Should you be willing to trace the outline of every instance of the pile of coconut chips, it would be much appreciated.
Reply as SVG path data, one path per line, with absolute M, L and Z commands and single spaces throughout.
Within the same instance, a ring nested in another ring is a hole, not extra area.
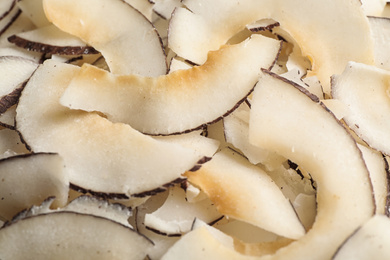
M 153 0 L 1 0 L 0 8 L 0 259 L 284 259 L 390 259 L 389 185 L 390 127 L 390 51 L 390 5 L 384 0 Z

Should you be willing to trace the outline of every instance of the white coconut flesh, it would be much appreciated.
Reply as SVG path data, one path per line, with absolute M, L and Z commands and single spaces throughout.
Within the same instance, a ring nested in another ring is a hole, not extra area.
M 0 130 L 0 159 L 1 159 L 21 154 L 25 154 L 29 153 L 25 145 L 21 140 L 19 135 L 18 135 L 17 131 L 14 130 L 9 128 L 5 128 Z
M 80 1 L 44 0 L 43 4 L 46 16 L 52 23 L 62 30 L 79 38 L 103 54 L 112 73 L 119 74 L 138 74 L 144 76 L 157 76 L 166 74 L 167 68 L 165 54 L 161 44 L 161 40 L 156 30 L 150 22 L 138 11 L 124 1 L 118 0 L 111 1 L 107 0 L 88 0 Z
M 16 5 L 16 1 L 14 0 L 5 0 L 1 2 L 0 7 L 0 20 L 4 18 L 14 7 Z
M 61 98 L 61 104 L 70 108 L 88 111 L 98 111 L 104 113 L 110 121 L 125 123 L 144 133 L 156 135 L 166 135 L 186 132 L 200 128 L 223 117 L 236 108 L 249 95 L 257 81 L 261 67 L 269 68 L 273 63 L 280 48 L 280 42 L 260 35 L 254 35 L 253 37 L 237 45 L 226 46 L 210 54 L 208 61 L 203 65 L 187 70 L 181 70 L 155 78 L 141 77 L 134 75 L 128 75 L 118 76 L 89 65 L 82 66 L 81 70 L 72 80 Z
M 303 55 L 308 57 L 312 62 L 312 70 L 324 86 L 324 91 L 329 95 L 329 77 L 336 73 L 340 73 L 349 60 L 353 60 L 370 64 L 374 61 L 372 48 L 373 44 L 368 20 L 361 7 L 361 3 L 357 0 L 349 1 L 333 1 L 329 0 L 313 2 L 309 0 L 264 0 L 260 1 L 256 0 L 233 1 L 201 1 L 187 0 L 182 2 L 186 8 L 176 8 L 172 16 L 169 29 L 169 47 L 180 56 L 200 65 L 206 60 L 207 54 L 210 50 L 215 50 L 247 25 L 265 18 L 271 18 L 280 23 L 280 27 L 288 33 L 301 47 Z
M 285 237 L 294 239 L 298 239 L 305 234 L 305 230 L 302 224 L 298 218 L 292 206 L 282 193 L 279 188 L 265 172 L 249 163 L 240 155 L 233 153 L 231 150 L 227 149 L 214 155 L 212 159 L 201 167 L 198 171 L 186 174 L 190 182 L 204 191 L 215 204 L 218 210 L 223 214 L 229 217 L 247 222 L 251 224 Z M 274 205 L 278 205 L 277 209 Z
M 367 168 L 360 152 L 354 140 L 336 118 L 321 104 L 317 98 L 293 83 L 270 72 L 264 71 L 253 94 L 249 134 L 251 142 L 273 150 L 293 161 L 309 172 L 317 184 L 317 216 L 311 229 L 300 239 L 283 248 L 276 252 L 272 259 L 303 259 L 308 258 L 315 254 L 317 259 L 329 259 L 335 252 L 338 246 L 359 226 L 366 221 L 374 214 L 375 208 L 372 187 Z
M 108 219 L 91 215 L 83 214 L 72 212 L 54 212 L 56 213 L 44 214 L 25 218 L 7 225 L 0 229 L 0 257 L 3 259 L 106 259 L 143 259 L 146 255 L 145 251 L 153 245 L 150 241 L 130 228 Z
M 176 144 L 157 140 L 139 133 L 128 125 L 122 124 L 114 124 L 99 115 L 80 111 L 72 111 L 59 105 L 59 99 L 69 82 L 79 71 L 79 67 L 51 61 L 47 61 L 36 71 L 25 88 L 18 104 L 16 119 L 17 128 L 24 140 L 34 152 L 55 152 L 60 154 L 64 159 L 71 183 L 86 190 L 91 190 L 95 192 L 134 195 L 157 189 L 164 185 L 181 178 L 181 174 L 195 166 L 203 156 L 192 149 Z
M 382 17 L 368 16 L 370 26 L 374 41 L 374 45 L 375 65 L 380 68 L 386 69 L 390 69 L 390 55 L 387 49 L 387 44 L 390 39 L 390 18 Z
M 388 259 L 390 256 L 390 231 L 389 233 L 390 225 L 390 221 L 388 217 L 380 214 L 374 216 L 360 227 L 343 243 L 335 255 L 332 259 L 337 260 L 347 260 L 378 259 Z
M 386 70 L 381 69 L 374 66 L 351 62 L 345 68 L 343 73 L 339 75 L 335 75 L 332 79 L 332 97 L 344 103 L 349 109 L 350 113 L 343 118 L 347 125 L 364 141 L 371 147 L 387 155 L 390 155 L 390 136 L 388 132 L 390 128 L 390 123 L 387 119 L 390 109 L 390 105 L 388 85 L 390 78 L 390 73 Z
M 43 1 L 41 0 L 30 0 L 28 1 L 17 1 L 17 5 L 28 18 L 33 22 L 36 27 L 40 27 L 47 26 L 51 24 L 45 15 L 43 7 Z
M 0 216 L 2 219 L 9 220 L 18 212 L 33 205 L 38 205 L 49 196 L 55 196 L 56 200 L 53 203 L 53 207 L 57 207 L 64 206 L 67 202 L 69 187 L 69 179 L 64 169 L 64 164 L 62 158 L 57 154 L 45 154 L 41 154 L 19 155 L 0 160 Z

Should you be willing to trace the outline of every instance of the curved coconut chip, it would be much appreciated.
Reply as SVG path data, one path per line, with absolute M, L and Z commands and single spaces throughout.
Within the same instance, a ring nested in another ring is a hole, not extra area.
M 7 13 L 5 15 L 1 20 L 0 18 L 0 36 L 2 36 L 6 31 L 17 19 L 21 14 L 21 10 L 15 5 L 14 5 L 11 10 Z
M 52 24 L 48 26 L 42 27 L 31 31 L 23 32 L 13 35 L 8 38 L 8 41 L 14 44 L 19 47 L 23 48 L 27 50 L 49 54 L 72 55 L 92 54 L 96 54 L 98 53 L 93 47 L 87 46 L 84 42 L 77 38 L 60 30 Z
M 0 4 L 0 20 L 1 20 L 8 15 L 15 6 L 15 5 L 17 1 L 15 0 L 2 0 Z
M 329 259 L 335 252 L 338 246 L 359 226 L 370 218 L 375 213 L 375 205 L 371 183 L 365 163 L 355 141 L 337 119 L 321 104 L 316 96 L 310 94 L 304 89 L 293 83 L 270 72 L 264 71 L 253 94 L 249 134 L 252 144 L 271 149 L 295 162 L 311 174 L 317 185 L 317 217 L 312 227 L 303 237 L 278 251 L 272 256 L 277 258 L 302 259 L 315 255 L 317 259 Z
M 15 156 L 0 160 L 0 217 L 4 219 L 9 220 L 17 213 L 33 204 L 38 205 L 48 197 L 53 195 L 57 198 L 53 203 L 54 207 L 64 206 L 67 201 L 69 186 L 69 180 L 64 168 L 64 164 L 62 158 L 57 154 L 32 154 Z
M 128 124 L 141 132 L 153 135 L 165 135 L 183 133 L 199 129 L 227 115 L 242 103 L 251 92 L 257 81 L 261 67 L 269 68 L 273 63 L 280 48 L 280 42 L 259 35 L 255 35 L 241 44 L 226 46 L 215 52 L 211 53 L 207 62 L 203 65 L 187 70 L 181 70 L 156 78 L 139 77 L 135 75 L 117 76 L 89 65 L 84 65 L 81 70 L 73 79 L 61 98 L 61 104 L 73 109 L 80 109 L 88 111 L 98 111 L 104 113 L 110 121 Z
M 271 18 L 280 23 L 280 27 L 295 39 L 302 49 L 302 53 L 312 61 L 312 70 L 324 86 L 325 92 L 329 94 L 330 76 L 341 72 L 348 61 L 352 60 L 372 64 L 374 60 L 372 49 L 373 44 L 368 21 L 361 7 L 361 3 L 357 0 L 324 1 L 298 0 L 250 0 L 232 1 L 227 2 L 223 0 L 213 1 L 186 0 L 182 2 L 187 8 L 176 8 L 172 16 L 169 29 L 169 47 L 180 56 L 197 64 L 201 64 L 206 61 L 207 53 L 211 50 L 216 50 L 234 35 L 253 22 L 266 18 Z
M 387 155 L 390 155 L 390 134 L 389 136 L 390 122 L 387 118 L 390 112 L 390 103 L 389 98 L 388 83 L 390 79 L 390 72 L 376 67 L 358 63 L 350 62 L 343 73 L 332 78 L 332 94 L 333 98 L 339 100 L 348 107 L 349 113 L 343 118 L 347 125 L 365 142 L 371 147 Z
M 156 30 L 153 26 L 141 13 L 125 2 L 121 0 L 85 0 L 81 1 L 77 0 L 66 1 L 60 0 L 44 0 L 43 2 L 46 15 L 50 21 L 60 29 L 81 39 L 103 54 L 112 73 L 119 74 L 138 74 L 144 76 L 157 76 L 166 74 L 167 68 L 165 53 L 162 47 L 161 40 Z
M 203 156 L 191 149 L 172 143 L 155 140 L 151 137 L 143 135 L 126 124 L 114 124 L 96 114 L 69 110 L 58 103 L 59 99 L 69 82 L 79 71 L 79 67 L 48 60 L 34 74 L 24 90 L 17 107 L 16 126 L 25 141 L 34 152 L 57 152 L 63 157 L 71 183 L 86 190 L 90 190 L 96 193 L 108 193 L 121 194 L 125 197 L 135 194 L 146 193 L 181 178 L 182 173 L 194 167 Z
M 17 1 L 17 5 L 28 18 L 38 27 L 40 27 L 50 25 L 50 23 L 47 19 L 44 12 L 43 5 L 43 1 L 41 0 L 23 0 L 21 1 Z
M 0 258 L 3 259 L 64 259 L 91 259 L 143 259 L 146 255 L 146 250 L 152 246 L 151 242 L 131 229 L 118 223 L 105 218 L 89 215 L 70 212 L 54 212 L 56 213 L 44 214 L 25 218 L 4 227 L 0 229 Z

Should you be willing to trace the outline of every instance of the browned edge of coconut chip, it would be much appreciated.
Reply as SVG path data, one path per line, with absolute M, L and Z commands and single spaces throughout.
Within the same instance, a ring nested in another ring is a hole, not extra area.
M 16 4 L 16 2 L 19 0 L 13 0 L 8 10 L 2 14 L 1 13 L 0 20 L 1 20 L 5 17 L 12 11 Z
M 7 24 L 7 25 L 4 26 L 0 31 L 0 36 L 13 24 L 22 13 L 22 12 L 19 8 L 16 14 L 15 14 Z

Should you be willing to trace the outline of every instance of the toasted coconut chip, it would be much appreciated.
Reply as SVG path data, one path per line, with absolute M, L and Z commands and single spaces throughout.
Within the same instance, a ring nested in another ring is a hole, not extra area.
M 217 1 L 201 1 L 187 0 L 183 2 L 188 9 L 177 7 L 171 19 L 169 31 L 169 47 L 180 56 L 201 65 L 206 60 L 207 54 L 210 50 L 216 50 L 236 33 L 243 29 L 246 25 L 264 18 L 271 18 L 280 23 L 280 27 L 290 34 L 301 47 L 303 55 L 308 57 L 312 62 L 312 69 L 324 86 L 326 91 L 329 91 L 329 77 L 336 73 L 340 73 L 348 61 L 352 60 L 373 64 L 372 39 L 367 19 L 358 0 L 348 1 L 344 0 L 338 1 L 329 0 L 313 2 L 309 0 L 273 0 L 269 1 L 243 0 L 238 3 L 234 1 L 227 2 L 223 0 Z
M 305 231 L 294 210 L 290 203 L 283 195 L 279 188 L 265 172 L 249 163 L 242 157 L 227 149 L 216 154 L 209 162 L 205 164 L 198 171 L 186 174 L 190 182 L 199 187 L 205 192 L 216 205 L 218 211 L 227 216 L 247 222 L 267 230 L 289 238 L 296 239 L 304 235 Z
M 114 124 L 96 114 L 70 110 L 61 106 L 58 102 L 61 95 L 72 77 L 79 72 L 79 67 L 47 60 L 34 74 L 24 90 L 17 108 L 16 125 L 26 143 L 36 152 L 57 152 L 63 157 L 69 173 L 71 183 L 86 190 L 90 190 L 96 193 L 113 193 L 125 196 L 141 193 L 156 189 L 181 177 L 182 173 L 192 168 L 203 157 L 193 150 L 176 144 L 156 140 L 151 137 L 140 134 L 129 126 L 124 124 Z
M 311 93 L 315 95 L 320 99 L 324 99 L 324 95 L 321 83 L 319 82 L 317 77 L 313 76 L 314 77 L 305 77 L 299 69 L 295 68 L 293 68 L 285 73 L 281 74 L 281 76 L 297 84 L 306 89 Z
M 373 66 L 351 62 L 342 74 L 332 78 L 332 97 L 341 101 L 349 108 L 350 113 L 344 117 L 344 120 L 351 129 L 363 140 L 371 147 L 387 155 L 390 155 L 390 134 L 389 136 L 390 122 L 387 118 L 390 112 L 390 108 L 388 84 L 390 77 L 390 72 L 378 68 Z
M 273 151 L 270 151 L 266 149 L 262 149 L 261 147 L 255 146 L 249 143 L 249 116 L 250 110 L 247 104 L 243 104 L 231 114 L 224 118 L 224 131 L 227 142 L 231 143 L 234 147 L 239 149 L 248 159 L 251 163 L 256 164 L 260 163 L 264 165 L 267 169 L 272 170 L 278 168 L 286 159 Z
M 1 159 L 17 155 L 30 153 L 27 149 L 25 145 L 21 142 L 19 134 L 14 130 L 9 129 L 5 128 L 5 129 L 0 130 L 0 157 Z
M 381 68 L 389 70 L 390 68 L 390 54 L 388 50 L 388 44 L 390 40 L 390 18 L 376 17 L 372 16 L 368 17 L 370 24 L 371 29 L 374 40 L 375 65 Z
M 170 189 L 168 197 L 164 204 L 158 209 L 152 213 L 145 215 L 145 226 L 149 229 L 154 230 L 160 233 L 168 235 L 180 235 L 191 230 L 192 224 L 195 218 L 199 219 L 207 223 L 212 223 L 221 218 L 223 216 L 216 209 L 212 202 L 207 198 L 198 202 L 192 203 L 186 201 L 185 191 L 179 187 L 175 186 Z
M 9 41 L 19 47 L 26 49 L 30 51 L 34 51 L 49 54 L 71 55 L 94 54 L 99 53 L 92 47 L 88 46 L 82 41 L 76 37 L 62 31 L 53 25 L 42 27 L 31 31 L 23 32 L 13 35 L 8 38 Z
M 8 15 L 15 6 L 16 2 L 16 0 L 2 0 L 0 4 L 0 20 L 1 20 Z
M 44 214 L 26 218 L 13 223 L 0 229 L 0 258 L 5 259 L 74 259 L 143 259 L 146 255 L 146 250 L 151 247 L 151 242 L 131 229 L 118 223 L 105 218 L 89 215 L 70 212 L 55 212 L 57 213 Z
M 153 11 L 157 13 L 157 14 L 165 19 L 170 19 L 173 12 L 176 7 L 182 7 L 183 5 L 181 0 L 153 0 L 154 4 L 153 7 Z
M 39 64 L 32 60 L 24 58 L 12 56 L 2 56 L 0 59 L 0 78 L 2 79 L 0 83 L 0 114 L 4 113 L 7 109 L 16 104 L 21 90 L 16 90 L 22 86 L 23 82 L 25 82 L 32 74 L 35 71 Z
M 69 180 L 64 170 L 64 166 L 62 158 L 56 154 L 34 154 L 30 155 L 22 155 L 0 160 L 0 213 L 1 217 L 8 220 L 13 217 L 16 213 L 34 204 L 39 204 L 49 196 L 56 196 L 53 206 L 55 207 L 64 206 L 67 201 L 69 186 Z
M 390 259 L 390 233 L 388 232 L 390 228 L 390 222 L 389 218 L 383 215 L 376 215 L 373 217 L 352 234 L 341 246 L 338 251 L 332 259 L 337 260 L 352 260 L 375 259 Z
M 363 157 L 369 170 L 371 179 L 373 186 L 374 193 L 376 205 L 376 214 L 386 214 L 386 205 L 388 193 L 388 185 L 389 185 L 387 177 L 388 173 L 386 169 L 387 165 L 381 153 L 380 153 L 362 145 L 358 145 L 360 150 L 362 151 Z
M 246 256 L 238 252 L 234 248 L 234 239 L 228 236 L 216 229 L 201 223 L 193 230 L 185 235 L 171 247 L 161 259 L 161 260 L 186 259 L 191 260 L 208 258 L 209 259 L 248 259 L 257 259 L 256 257 Z
M 227 115 L 243 102 L 252 90 L 258 78 L 260 67 L 271 67 L 280 48 L 280 42 L 261 36 L 257 35 L 238 45 L 226 46 L 217 51 L 210 54 L 208 62 L 203 65 L 187 70 L 182 70 L 156 78 L 140 77 L 135 75 L 117 76 L 89 65 L 84 65 L 81 70 L 73 79 L 61 99 L 61 104 L 73 109 L 80 109 L 88 111 L 98 111 L 104 113 L 112 122 L 124 122 L 144 133 L 155 135 L 165 135 L 181 133 L 198 129 Z
M 64 31 L 78 37 L 102 53 L 106 60 L 111 72 L 118 74 L 138 74 L 144 76 L 157 76 L 166 74 L 167 70 L 167 66 L 159 35 L 151 23 L 139 12 L 124 1 L 118 0 L 85 0 L 81 1 L 77 0 L 68 1 L 58 0 L 43 0 L 46 15 L 51 22 Z
M 314 256 L 319 259 L 329 259 L 335 252 L 340 243 L 354 230 L 372 216 L 375 210 L 375 206 L 369 174 L 361 154 L 354 140 L 340 123 L 319 101 L 315 96 L 311 95 L 304 89 L 285 79 L 270 72 L 264 71 L 253 94 L 249 134 L 251 142 L 275 151 L 298 164 L 312 175 L 317 184 L 317 214 L 315 222 L 305 236 L 276 252 L 274 258 L 303 259 Z
M 43 5 L 43 1 L 41 0 L 21 0 L 17 1 L 17 6 L 21 9 L 23 13 L 27 15 L 30 20 L 38 27 L 40 27 L 50 25 L 50 23 L 47 19 L 44 12 Z
M 5 32 L 17 19 L 21 14 L 21 10 L 15 5 L 10 12 L 5 15 L 0 21 L 0 36 L 2 36 Z

